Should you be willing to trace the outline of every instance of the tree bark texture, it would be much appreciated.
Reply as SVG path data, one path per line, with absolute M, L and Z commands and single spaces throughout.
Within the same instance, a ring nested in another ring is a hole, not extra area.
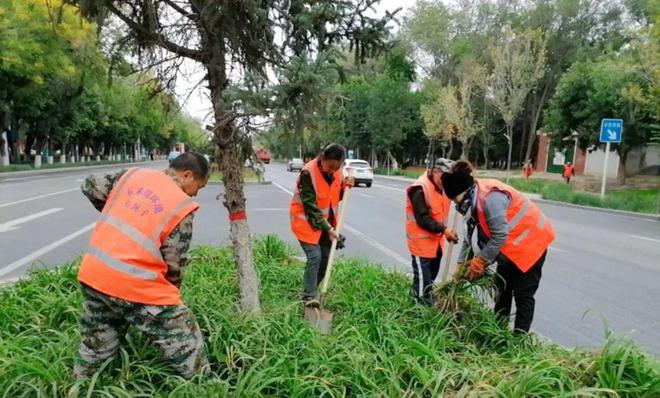
M 507 170 L 506 182 L 508 183 L 510 178 L 510 171 L 512 152 L 512 136 L 513 130 L 511 125 L 507 125 L 508 143 L 508 152 L 506 168 Z
M 538 101 L 534 103 L 535 107 L 530 126 L 526 152 L 525 153 L 525 160 L 530 159 L 534 143 L 535 143 L 536 135 L 538 124 L 546 99 L 549 89 L 550 85 L 549 81 L 545 83 L 541 96 Z
M 207 36 L 204 43 L 211 53 L 206 65 L 208 72 L 208 79 L 215 120 L 214 136 L 218 149 L 220 171 L 223 173 L 224 187 L 224 205 L 230 214 L 239 214 L 245 211 L 245 197 L 243 189 L 244 185 L 239 149 L 241 132 L 234 126 L 233 117 L 226 109 L 223 97 L 223 92 L 228 86 L 226 71 L 225 48 L 221 37 Z M 239 218 L 230 221 L 230 236 L 233 247 L 234 258 L 238 273 L 241 309 L 246 312 L 256 314 L 261 313 L 259 295 L 259 281 L 258 276 L 253 266 L 249 228 L 246 219 Z

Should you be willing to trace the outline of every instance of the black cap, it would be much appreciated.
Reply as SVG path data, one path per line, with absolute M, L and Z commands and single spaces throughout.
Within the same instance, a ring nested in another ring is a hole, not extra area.
M 446 195 L 451 199 L 453 199 L 460 194 L 464 192 L 474 184 L 474 177 L 470 173 L 465 170 L 454 170 L 448 173 L 443 173 L 441 177 L 443 188 Z

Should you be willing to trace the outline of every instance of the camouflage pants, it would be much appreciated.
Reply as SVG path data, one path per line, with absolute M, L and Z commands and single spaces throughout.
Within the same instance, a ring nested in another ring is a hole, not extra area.
M 182 377 L 189 378 L 195 374 L 206 370 L 207 361 L 201 332 L 190 310 L 184 305 L 160 306 L 134 303 L 106 295 L 82 285 L 84 299 L 81 323 L 81 341 L 78 360 L 74 368 L 74 375 L 79 379 L 90 377 L 106 360 L 115 356 L 119 350 L 120 344 L 130 324 L 146 335 L 159 347 L 162 354 Z

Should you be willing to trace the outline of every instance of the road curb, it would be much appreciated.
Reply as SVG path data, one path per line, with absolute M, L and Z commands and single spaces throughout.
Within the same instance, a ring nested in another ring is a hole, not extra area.
M 146 164 L 153 163 L 158 161 L 146 161 L 144 162 L 111 163 L 100 165 L 79 166 L 34 170 L 20 171 L 8 172 L 0 172 L 0 181 L 4 177 L 15 177 L 62 173 L 71 172 L 78 170 L 83 170 L 104 168 L 119 167 L 124 166 Z
M 642 219 L 646 219 L 654 221 L 660 221 L 660 214 L 650 214 L 634 212 L 612 209 L 588 206 L 569 203 L 551 200 L 540 198 L 530 198 L 536 202 L 545 203 L 559 206 L 576 208 L 595 211 L 608 213 Z
M 589 206 L 557 201 L 545 199 L 536 194 L 523 192 L 527 197 L 536 202 L 551 204 L 559 206 L 569 207 L 595 211 L 602 212 L 631 217 L 656 221 L 660 221 L 660 214 L 652 214 L 642 213 L 620 210 Z M 378 177 L 392 180 L 410 182 L 414 179 L 404 177 L 376 175 Z
M 244 186 L 251 185 L 271 185 L 272 183 L 272 181 L 266 180 L 268 181 L 256 182 L 252 181 L 246 182 L 244 182 Z M 206 184 L 211 185 L 223 185 L 223 182 L 219 181 L 210 181 Z

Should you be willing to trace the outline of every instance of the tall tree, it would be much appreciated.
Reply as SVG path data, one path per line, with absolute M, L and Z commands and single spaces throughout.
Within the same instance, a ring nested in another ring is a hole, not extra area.
M 106 12 L 121 20 L 138 46 L 146 50 L 152 61 L 160 62 L 168 58 L 187 59 L 202 65 L 206 73 L 204 79 L 210 94 L 214 117 L 213 133 L 225 182 L 225 205 L 230 215 L 230 232 L 239 278 L 241 307 L 248 312 L 260 313 L 258 279 L 253 266 L 248 224 L 245 215 L 245 199 L 242 174 L 241 149 L 246 131 L 236 124 L 237 116 L 232 103 L 227 102 L 225 95 L 237 73 L 232 73 L 236 68 L 243 72 L 259 74 L 265 78 L 267 67 L 281 65 L 295 44 L 295 51 L 319 50 L 346 39 L 355 50 L 359 60 L 380 49 L 380 45 L 386 36 L 388 19 L 374 19 L 366 14 L 377 0 L 362 0 L 355 2 L 336 0 L 310 2 L 309 8 L 305 1 L 251 0 L 232 1 L 228 0 L 141 0 L 130 2 L 119 0 L 77 0 L 86 16 L 93 17 L 103 16 Z M 284 45 L 278 45 L 275 39 L 275 26 L 284 27 L 286 32 Z M 177 62 L 168 65 L 181 65 Z
M 508 27 L 499 41 L 489 49 L 493 69 L 487 80 L 487 96 L 492 104 L 499 112 L 506 125 L 507 131 L 506 136 L 508 145 L 507 168 L 507 181 L 509 177 L 513 139 L 513 128 L 516 120 L 524 108 L 526 97 L 545 73 L 545 43 L 533 32 L 515 33 Z

